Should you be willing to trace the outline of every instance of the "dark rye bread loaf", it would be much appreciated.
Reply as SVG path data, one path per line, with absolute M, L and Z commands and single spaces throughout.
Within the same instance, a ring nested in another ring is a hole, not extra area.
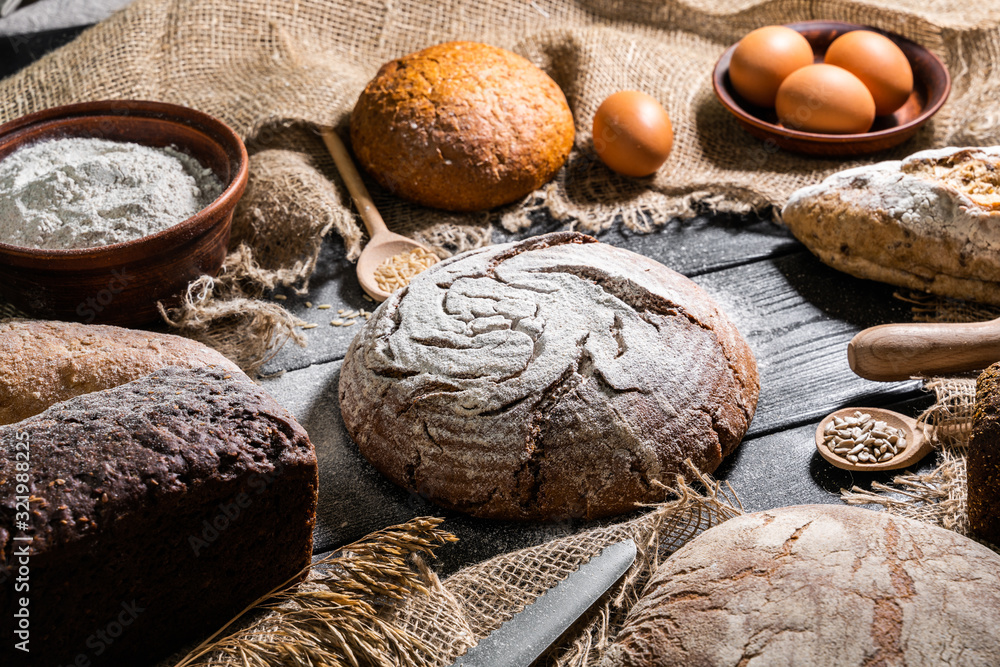
M 22 422 L 0 427 L 0 551 L 4 556 L 0 574 L 0 638 L 6 657 L 2 663 L 31 665 L 74 664 L 82 654 L 90 664 L 142 665 L 186 639 L 214 631 L 251 601 L 293 576 L 310 562 L 317 486 L 317 461 L 307 434 L 287 410 L 243 376 L 218 368 L 185 369 L 170 367 L 117 387 L 74 397 Z M 23 596 L 30 600 L 30 656 L 10 649 L 21 639 L 12 635 L 12 620 Z M 15 592 L 22 549 L 27 544 L 30 591 Z M 24 519 L 18 497 L 31 496 L 26 531 L 16 524 Z M 26 472 L 16 468 L 27 453 Z
M 749 347 L 715 304 L 697 285 L 653 260 L 568 231 L 469 252 L 433 266 L 387 300 L 354 339 L 343 362 L 339 386 L 340 404 L 346 428 L 368 461 L 395 482 L 442 505 L 482 517 L 525 520 L 607 516 L 628 511 L 638 503 L 663 499 L 664 491 L 653 482 L 673 483 L 689 457 L 700 470 L 711 471 L 737 446 L 750 423 L 758 397 L 758 373 Z
M 968 517 L 971 530 L 976 536 L 995 545 L 1000 545 L 1000 363 L 996 363 L 984 371 L 977 380 L 974 420 L 967 459 L 967 483 Z
M 781 508 L 734 518 L 703 533 L 670 556 L 656 571 L 600 667 L 803 665 L 857 667 L 935 667 L 942 665 L 997 667 L 1000 655 L 1000 555 L 957 533 L 909 519 L 847 506 L 816 505 Z

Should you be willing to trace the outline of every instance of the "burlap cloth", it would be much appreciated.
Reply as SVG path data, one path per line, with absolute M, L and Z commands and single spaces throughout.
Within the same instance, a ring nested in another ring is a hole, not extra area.
M 538 664 L 560 667 L 598 665 L 659 562 L 706 529 L 742 513 L 736 494 L 705 476 L 697 476 L 705 494 L 696 493 L 679 478 L 676 499 L 630 521 L 592 529 L 535 547 L 501 555 L 464 569 L 441 582 L 421 559 L 452 537 L 438 527 L 439 519 L 419 519 L 372 536 L 333 555 L 334 569 L 323 563 L 311 571 L 310 582 L 280 595 L 242 619 L 240 628 L 206 642 L 175 667 L 234 667 L 238 665 L 280 666 L 312 660 L 319 665 L 357 665 L 443 667 L 608 545 L 627 538 L 637 541 L 639 556 L 623 580 L 610 591 L 545 654 Z M 873 483 L 871 491 L 856 487 L 841 492 L 847 504 L 882 506 L 885 511 L 934 524 L 970 537 L 967 516 L 966 457 L 975 404 L 975 378 L 967 377 L 926 379 L 925 388 L 934 394 L 935 402 L 918 419 L 935 446 L 935 467 L 929 472 L 898 475 L 891 484 Z M 914 320 L 930 322 L 973 322 L 1000 317 L 1000 309 L 917 293 L 896 295 L 913 304 Z M 342 590 L 353 596 L 345 602 Z M 1000 545 L 986 544 L 999 552 Z
M 928 522 L 976 539 L 970 532 L 968 520 L 966 462 L 975 409 L 976 377 L 971 373 L 960 377 L 927 378 L 923 386 L 934 395 L 934 403 L 918 417 L 918 422 L 930 438 L 935 450 L 935 466 L 930 472 L 905 474 L 895 477 L 892 485 L 874 483 L 871 490 L 855 488 L 841 491 L 844 500 L 851 504 L 877 504 L 892 513 Z M 988 321 L 1000 317 L 1000 307 L 978 304 L 921 293 L 909 292 L 899 296 L 912 303 L 915 321 L 960 323 Z M 991 549 L 1000 550 L 1000 545 L 987 544 Z
M 378 206 L 392 229 L 423 239 L 445 255 L 488 243 L 494 224 L 512 231 L 526 226 L 537 211 L 592 233 L 620 220 L 631 229 L 643 231 L 701 210 L 774 212 L 794 190 L 854 164 L 794 156 L 750 138 L 715 100 L 710 85 L 711 68 L 724 49 L 756 26 L 817 18 L 846 20 L 896 32 L 927 46 L 944 60 L 953 77 L 952 97 L 938 115 L 911 141 L 878 159 L 894 158 L 932 146 L 1000 143 L 1000 7 L 966 0 L 889 0 L 876 5 L 838 0 L 583 0 L 484 0 L 347 2 L 323 0 L 140 0 L 0 85 L 0 122 L 58 104 L 109 98 L 153 99 L 189 105 L 224 119 L 246 139 L 251 155 L 250 184 L 235 216 L 232 246 L 221 276 L 193 283 L 184 306 L 164 315 L 175 331 L 206 341 L 251 371 L 288 338 L 298 339 L 294 319 L 276 303 L 260 299 L 276 286 L 305 291 L 323 238 L 332 231 L 342 236 L 349 258 L 356 258 L 363 244 L 362 231 L 315 129 L 321 124 L 344 128 L 359 91 L 384 61 L 435 43 L 457 38 L 484 41 L 519 52 L 549 72 L 566 93 L 577 124 L 577 142 L 568 163 L 552 183 L 522 201 L 487 213 L 452 216 L 398 201 L 369 182 Z M 624 582 L 579 623 L 547 660 L 558 664 L 593 665 L 656 562 L 698 532 L 738 511 L 714 496 L 701 497 L 684 490 L 682 499 L 635 519 L 496 558 L 439 582 L 416 556 L 447 539 L 432 522 L 415 522 L 350 548 L 312 574 L 312 581 L 276 601 L 276 608 L 196 660 L 199 664 L 312 664 L 442 665 L 605 545 L 631 535 L 643 554 Z M 650 179 L 616 177 L 594 158 L 589 131 L 593 112 L 608 93 L 638 88 L 660 98 L 673 120 L 676 142 L 668 164 Z M 961 530 L 959 510 L 922 512 Z M 946 390 L 940 404 L 962 406 L 966 392 Z
M 701 532 L 741 513 L 730 490 L 702 476 L 705 494 L 696 493 L 680 479 L 676 490 L 679 497 L 629 521 L 591 529 L 531 548 L 505 554 L 463 569 L 441 582 L 424 563 L 436 547 L 454 538 L 439 527 L 441 519 L 421 518 L 375 533 L 313 565 L 307 582 L 270 599 L 217 638 L 211 638 L 175 663 L 175 667 L 283 666 L 292 664 L 444 667 L 607 546 L 631 537 L 637 545 L 637 559 L 626 575 L 539 660 L 542 665 L 594 665 L 598 662 L 659 562 Z
M 231 252 L 221 277 L 193 284 L 186 304 L 165 317 L 178 332 L 206 341 L 251 371 L 290 336 L 302 343 L 293 318 L 277 304 L 259 299 L 275 286 L 305 290 L 322 238 L 332 230 L 343 237 L 349 258 L 358 256 L 363 234 L 315 130 L 321 123 L 343 128 L 359 92 L 384 61 L 441 41 L 464 38 L 484 41 L 520 52 L 550 73 L 567 94 L 578 128 L 575 150 L 555 181 L 520 202 L 488 213 L 454 216 L 406 204 L 372 186 L 376 201 L 392 229 L 426 240 L 444 255 L 489 243 L 491 226 L 524 227 L 533 211 L 542 210 L 585 231 L 599 231 L 620 217 L 631 229 L 649 229 L 704 205 L 719 211 L 769 210 L 798 188 L 850 164 L 792 156 L 748 137 L 714 98 L 710 84 L 711 69 L 724 48 L 757 26 L 817 18 L 840 19 L 887 29 L 920 42 L 943 58 L 954 78 L 952 97 L 932 123 L 894 155 L 946 144 L 1000 143 L 1000 37 L 997 32 L 1000 10 L 989 3 L 963 0 L 892 0 L 876 6 L 839 0 L 666 0 L 623 2 L 616 0 L 496 0 L 429 2 L 387 0 L 363 3 L 323 0 L 139 0 L 68 45 L 0 84 L 0 122 L 53 105 L 107 98 L 153 99 L 192 106 L 224 119 L 246 139 L 252 155 L 249 189 L 236 214 Z M 663 101 L 674 123 L 675 148 L 666 166 L 651 179 L 629 179 L 612 174 L 594 157 L 589 129 L 594 111 L 607 94 L 625 88 L 643 89 Z

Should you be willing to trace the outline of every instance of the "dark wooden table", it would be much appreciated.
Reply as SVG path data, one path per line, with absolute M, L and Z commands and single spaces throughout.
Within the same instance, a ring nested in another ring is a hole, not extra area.
M 853 474 L 829 466 L 815 451 L 812 432 L 823 415 L 845 406 L 891 407 L 914 415 L 929 402 L 917 382 L 875 383 L 856 377 L 847 366 L 846 344 L 855 333 L 871 325 L 911 319 L 907 305 L 894 297 L 892 287 L 848 277 L 821 264 L 783 229 L 771 222 L 754 217 L 708 215 L 685 221 L 675 221 L 651 234 L 637 236 L 616 223 L 599 239 L 646 255 L 692 278 L 720 303 L 749 343 L 757 359 L 761 378 L 761 398 L 751 429 L 735 455 L 724 461 L 715 476 L 731 483 L 747 511 L 806 503 L 840 503 L 840 488 L 889 481 L 895 473 Z M 338 309 L 372 308 L 363 298 L 339 238 L 329 238 L 308 294 L 298 297 L 287 291 L 285 304 L 295 315 L 320 326 L 303 331 L 310 343 L 305 349 L 288 345 L 264 370 L 285 373 L 263 384 L 302 421 L 316 445 L 320 459 L 320 511 L 315 535 L 317 552 L 329 550 L 374 530 L 418 515 L 433 514 L 447 517 L 446 526 L 460 537 L 460 542 L 440 549 L 440 568 L 443 573 L 507 550 L 528 546 L 587 526 L 579 522 L 539 525 L 512 524 L 474 519 L 440 509 L 384 480 L 361 456 L 345 432 L 339 414 L 336 389 L 341 360 L 358 327 L 329 326 Z M 495 243 L 552 231 L 558 227 L 542 219 L 522 235 L 494 234 Z M 332 305 L 331 310 L 317 310 L 319 303 Z
M 811 433 L 823 415 L 848 405 L 890 407 L 913 415 L 930 402 L 916 382 L 874 383 L 855 376 L 848 367 L 845 344 L 861 329 L 880 323 L 911 320 L 908 306 L 894 297 L 892 287 L 849 277 L 822 265 L 783 229 L 769 221 L 751 216 L 706 215 L 687 221 L 675 221 L 648 235 L 633 234 L 616 222 L 599 239 L 647 255 L 692 278 L 721 304 L 750 344 L 758 360 L 762 389 L 757 415 L 743 444 L 715 474 L 732 485 L 747 511 L 804 503 L 840 503 L 839 490 L 856 484 L 868 488 L 873 481 L 888 482 L 894 473 L 854 475 L 831 467 L 816 454 Z M 373 308 L 364 300 L 339 238 L 333 235 L 326 241 L 308 296 L 291 295 L 283 302 L 295 315 L 321 326 L 303 332 L 310 342 L 306 349 L 288 345 L 264 368 L 268 373 L 284 372 L 263 384 L 302 421 L 315 443 L 320 461 L 320 506 L 314 541 L 317 554 L 356 540 L 371 531 L 421 515 L 439 514 L 461 541 L 440 549 L 436 567 L 443 575 L 506 550 L 529 546 L 587 526 L 573 522 L 527 525 L 477 520 L 442 510 L 386 481 L 363 459 L 345 433 L 338 409 L 336 388 L 341 360 L 359 325 L 345 328 L 329 326 L 338 309 Z M 0 37 L 0 54 L 16 49 L 21 66 L 53 45 L 50 34 Z M 516 237 L 497 232 L 493 241 L 502 242 L 558 229 L 553 222 L 540 217 L 532 228 Z M 316 310 L 318 304 L 331 304 L 332 310 Z M 14 67 L 0 55 L 0 66 Z

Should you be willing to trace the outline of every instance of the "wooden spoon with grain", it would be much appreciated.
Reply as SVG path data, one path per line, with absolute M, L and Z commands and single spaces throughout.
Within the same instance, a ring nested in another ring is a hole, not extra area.
M 875 408 L 862 408 L 848 407 L 836 411 L 821 419 L 815 433 L 815 441 L 818 452 L 827 461 L 839 469 L 862 472 L 874 472 L 899 469 L 914 465 L 932 451 L 931 439 L 914 419 L 890 410 Z M 887 461 L 879 463 L 854 463 L 830 450 L 825 443 L 825 429 L 828 423 L 836 417 L 844 419 L 853 416 L 855 412 L 870 414 L 873 420 L 882 421 L 901 432 L 907 443 L 906 448 Z
M 420 248 L 433 255 L 433 250 L 424 244 L 396 233 L 390 232 L 379 213 L 344 144 L 332 128 L 324 127 L 321 132 L 324 141 L 349 192 L 369 235 L 369 239 L 358 260 L 356 270 L 358 281 L 365 292 L 377 302 L 385 301 L 391 294 L 379 287 L 374 277 L 377 269 L 384 261 L 398 255 Z

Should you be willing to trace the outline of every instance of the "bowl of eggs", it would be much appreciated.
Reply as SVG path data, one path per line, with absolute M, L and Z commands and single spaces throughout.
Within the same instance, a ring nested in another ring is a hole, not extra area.
M 840 21 L 809 21 L 778 26 L 767 26 L 753 31 L 723 53 L 714 70 L 713 85 L 717 97 L 751 135 L 793 152 L 831 157 L 863 155 L 891 148 L 911 138 L 944 104 L 951 90 L 950 75 L 941 60 L 927 49 L 899 35 Z

